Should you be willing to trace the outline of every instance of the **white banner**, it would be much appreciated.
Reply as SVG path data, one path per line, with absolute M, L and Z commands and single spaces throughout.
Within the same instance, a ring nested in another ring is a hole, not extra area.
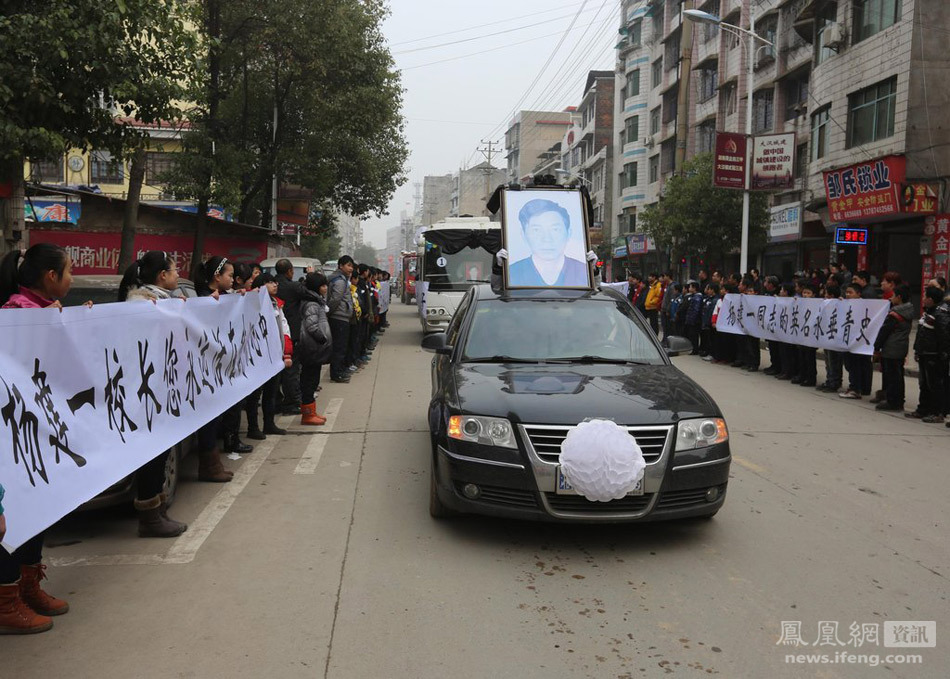
M 0 482 L 6 490 L 4 506 L 8 529 L 2 545 L 10 551 L 188 436 L 238 402 L 283 368 L 283 343 L 270 300 L 264 287 L 259 294 L 225 295 L 218 301 L 212 298 L 114 303 L 89 308 L 0 310 Z
M 890 309 L 889 301 L 881 300 L 831 300 L 815 298 L 776 297 L 753 295 L 726 294 L 716 324 L 717 331 L 735 334 L 742 334 L 770 340 L 805 346 L 859 354 L 872 355 L 875 339 Z

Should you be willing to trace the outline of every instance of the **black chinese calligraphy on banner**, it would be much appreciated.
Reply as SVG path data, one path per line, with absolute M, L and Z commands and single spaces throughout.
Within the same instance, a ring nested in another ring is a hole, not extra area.
M 263 287 L 259 293 L 199 299 L 107 304 L 89 308 L 0 310 L 0 481 L 5 489 L 4 508 L 12 518 L 2 546 L 10 551 L 192 433 L 252 392 L 283 368 L 283 343 L 270 299 Z
M 874 341 L 890 309 L 889 302 L 882 300 L 832 300 L 813 298 L 774 297 L 753 295 L 728 294 L 724 298 L 716 326 L 717 331 L 750 336 L 798 345 L 866 355 L 872 355 Z

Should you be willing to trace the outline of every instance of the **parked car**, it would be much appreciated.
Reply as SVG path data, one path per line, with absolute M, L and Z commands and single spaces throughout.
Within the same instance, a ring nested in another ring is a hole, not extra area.
M 428 413 L 431 442 L 430 514 L 440 518 L 457 512 L 549 521 L 620 522 L 714 516 L 724 503 L 731 459 L 727 428 L 719 407 L 702 388 L 673 365 L 669 357 L 692 347 L 685 338 L 671 338 L 664 348 L 645 321 L 623 296 L 611 290 L 520 290 L 498 294 L 485 284 L 468 291 L 446 332 L 429 335 L 422 341 L 422 348 L 436 353 L 432 363 L 432 393 Z M 559 462 L 560 446 L 571 428 L 588 418 L 608 419 L 627 429 L 640 446 L 647 464 L 640 488 L 620 500 L 591 502 L 563 483 Z
M 308 273 L 314 271 L 320 271 L 322 264 L 320 259 L 299 257 L 277 258 L 270 258 L 261 262 L 262 271 L 269 273 L 276 276 L 276 263 L 281 259 L 289 259 L 294 268 L 294 278 L 299 279 L 303 277 Z
M 115 275 L 75 275 L 68 295 L 62 300 L 63 306 L 78 306 L 90 300 L 95 304 L 113 303 L 117 301 L 119 285 L 123 276 Z M 83 511 L 122 504 L 131 502 L 136 496 L 135 474 L 124 478 L 92 499 L 80 506 L 79 511 Z M 177 490 L 181 462 L 194 448 L 194 435 L 175 445 L 166 465 L 164 490 L 169 506 L 174 502 Z M 195 287 L 192 281 L 180 277 L 178 288 L 184 297 L 191 298 L 196 296 Z

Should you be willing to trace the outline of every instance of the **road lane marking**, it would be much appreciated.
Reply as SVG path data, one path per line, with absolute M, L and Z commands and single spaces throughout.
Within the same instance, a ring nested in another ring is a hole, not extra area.
M 767 473 L 767 469 L 761 466 L 754 463 L 748 461 L 740 457 L 733 454 L 733 461 L 743 467 L 750 470 L 760 474 L 763 474 Z
M 329 438 L 329 433 L 331 433 L 344 399 L 339 397 L 330 400 L 325 411 L 326 424 L 322 426 L 319 433 L 314 433 L 293 473 L 297 475 L 311 475 L 315 473 Z
M 159 565 L 174 564 L 186 564 L 193 561 L 204 542 L 208 538 L 235 501 L 270 455 L 280 441 L 280 437 L 273 437 L 256 446 L 253 452 L 245 456 L 243 464 L 237 469 L 231 482 L 224 484 L 210 502 L 194 521 L 190 523 L 187 531 L 175 539 L 167 553 L 163 554 L 127 554 L 81 557 L 52 557 L 45 560 L 54 567 L 73 566 Z

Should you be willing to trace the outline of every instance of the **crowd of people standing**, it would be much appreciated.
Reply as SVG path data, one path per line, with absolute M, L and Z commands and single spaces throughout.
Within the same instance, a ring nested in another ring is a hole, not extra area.
M 918 406 L 904 415 L 928 423 L 944 423 L 950 409 L 950 298 L 944 278 L 928 280 L 918 316 L 911 301 L 912 291 L 897 272 L 885 272 L 878 283 L 868 271 L 851 272 L 842 264 L 833 263 L 828 269 L 801 271 L 785 282 L 774 276 L 762 276 L 756 268 L 743 275 L 700 270 L 696 278 L 677 283 L 672 272 L 651 273 L 645 278 L 638 272 L 627 273 L 628 297 L 657 334 L 684 336 L 692 342 L 694 355 L 699 355 L 703 360 L 751 372 L 761 372 L 792 384 L 837 394 L 840 398 L 858 400 L 868 397 L 879 411 L 904 411 L 905 399 L 905 368 L 911 349 L 918 366 L 920 396 Z M 726 294 L 738 294 L 831 299 L 884 299 L 890 302 L 890 310 L 874 342 L 874 355 L 867 355 L 822 349 L 826 379 L 818 382 L 818 349 L 777 341 L 767 341 L 768 367 L 761 369 L 762 346 L 759 338 L 716 331 L 716 323 Z M 880 365 L 881 387 L 875 391 L 872 386 L 875 361 Z M 917 329 L 912 347 L 910 340 L 915 319 Z
M 234 263 L 222 256 L 211 256 L 200 266 L 194 282 L 197 296 L 219 299 L 225 294 L 242 294 L 265 287 L 282 337 L 284 369 L 247 397 L 197 431 L 198 481 L 227 484 L 234 476 L 222 463 L 221 452 L 250 453 L 254 448 L 240 439 L 242 412 L 247 420 L 246 439 L 257 440 L 287 434 L 276 422 L 277 413 L 300 415 L 300 425 L 322 426 L 327 419 L 317 412 L 316 400 L 323 366 L 329 363 L 331 380 L 342 384 L 371 361 L 375 347 L 388 326 L 388 273 L 344 255 L 331 275 L 307 270 L 300 278 L 288 258 L 277 261 L 272 275 L 259 264 Z M 0 634 L 28 634 L 52 629 L 52 617 L 68 612 L 68 602 L 46 593 L 41 584 L 46 575 L 42 558 L 44 533 L 39 533 L 10 554 L 0 547 Z M 60 308 L 72 285 L 72 263 L 66 249 L 52 244 L 37 244 L 25 252 L 11 251 L 0 263 L 0 306 L 4 309 Z M 139 537 L 173 538 L 187 530 L 187 525 L 170 517 L 164 489 L 167 451 L 139 468 L 135 477 Z M 127 269 L 120 283 L 117 302 L 184 298 L 175 259 L 162 251 L 147 251 Z M 2 504 L 4 492 L 0 484 L 0 540 L 7 530 Z

